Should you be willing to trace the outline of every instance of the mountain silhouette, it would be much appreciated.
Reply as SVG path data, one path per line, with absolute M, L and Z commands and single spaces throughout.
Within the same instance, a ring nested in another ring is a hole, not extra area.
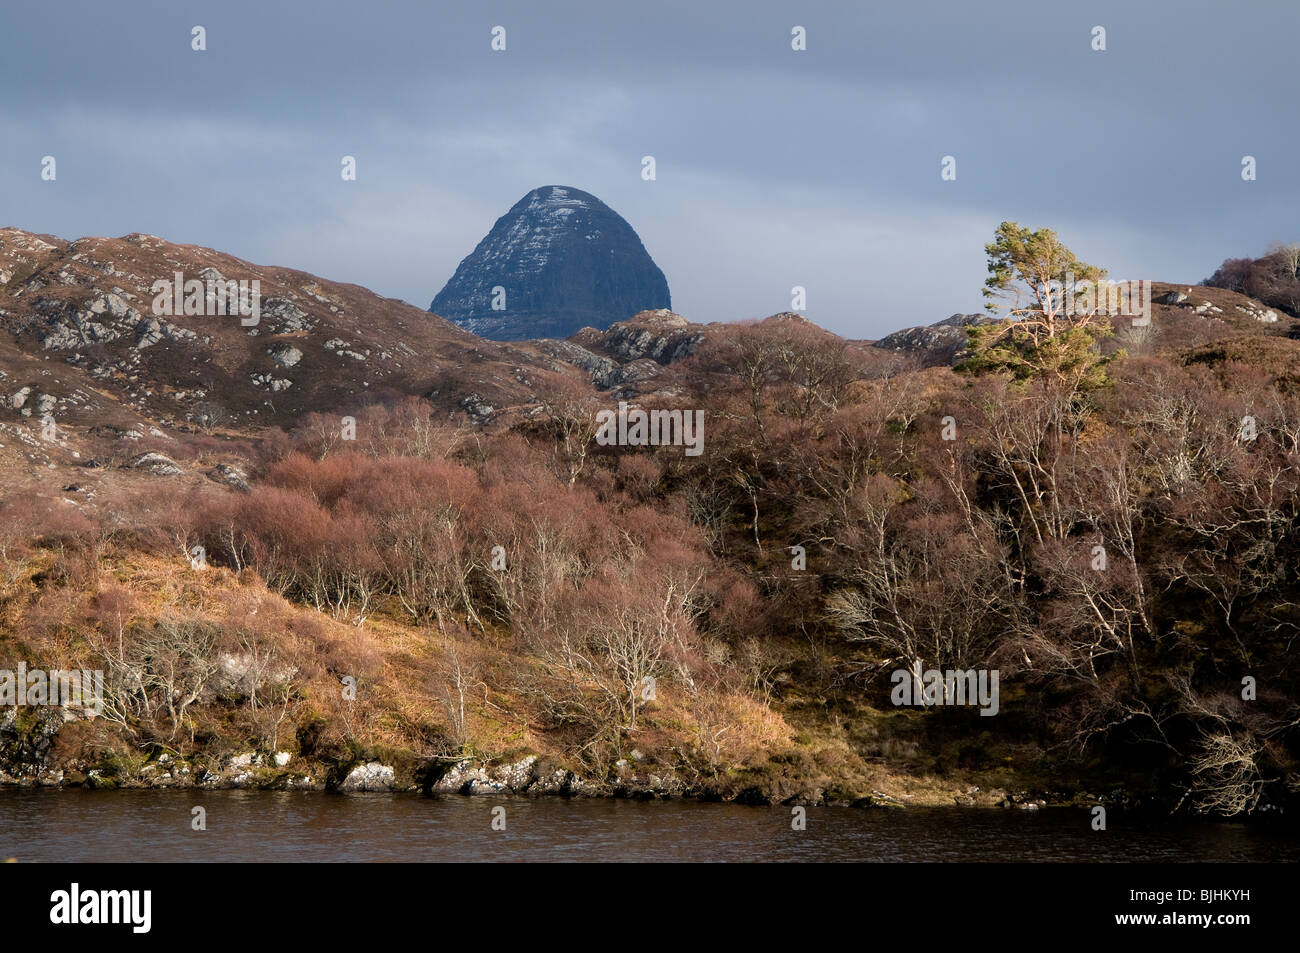
M 434 299 L 429 310 L 482 337 L 497 340 L 565 338 L 588 326 L 600 330 L 643 311 L 672 308 L 667 281 L 630 224 L 595 196 L 568 186 L 543 186 L 528 193 L 500 218 Z

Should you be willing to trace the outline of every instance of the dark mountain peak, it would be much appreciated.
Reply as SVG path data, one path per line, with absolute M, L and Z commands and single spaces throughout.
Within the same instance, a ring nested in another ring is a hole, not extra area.
M 494 224 L 490 232 L 460 264 L 453 276 L 433 300 L 429 310 L 480 336 L 498 340 L 514 340 L 567 337 L 588 326 L 600 330 L 643 311 L 672 307 L 667 282 L 630 224 L 594 195 L 570 186 L 550 185 L 531 190 Z
M 570 186 L 548 185 L 531 190 L 514 208 L 527 204 L 529 209 L 597 206 L 607 208 L 600 200 L 590 193 Z

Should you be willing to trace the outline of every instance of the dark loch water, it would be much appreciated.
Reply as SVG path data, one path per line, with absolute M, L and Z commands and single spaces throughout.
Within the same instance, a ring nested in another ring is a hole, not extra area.
M 272 862 L 367 861 L 887 861 L 1300 861 L 1300 833 L 1294 826 L 1139 819 L 1111 811 L 1106 832 L 1092 831 L 1087 810 L 910 809 L 905 811 L 808 808 L 806 830 L 791 830 L 791 809 L 686 802 L 394 796 L 309 793 L 37 790 L 0 789 L 0 860 L 78 862 L 161 861 Z M 207 831 L 191 831 L 191 809 L 205 807 Z M 493 808 L 505 808 L 505 831 L 492 830 Z

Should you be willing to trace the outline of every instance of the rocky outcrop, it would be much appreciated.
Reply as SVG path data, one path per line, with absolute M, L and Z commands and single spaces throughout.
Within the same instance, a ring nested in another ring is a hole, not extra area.
M 171 476 L 183 474 L 183 469 L 173 459 L 159 452 L 148 452 L 135 457 L 130 464 L 131 468 L 145 470 L 155 475 L 162 476 Z
M 299 349 L 287 343 L 281 342 L 272 346 L 268 351 L 269 356 L 278 365 L 286 368 L 295 366 L 302 360 L 303 354 Z
M 589 373 L 593 381 L 599 381 L 618 370 L 619 364 L 610 358 L 596 354 L 587 348 L 572 341 L 545 339 L 538 342 L 538 347 L 543 353 L 560 361 L 577 367 Z M 558 365 L 552 368 L 558 370 Z
M 639 313 L 630 319 L 610 326 L 600 338 L 601 348 L 620 361 L 629 362 L 647 358 L 664 365 L 682 359 L 690 354 L 706 335 L 701 327 L 693 325 L 683 316 L 665 309 Z
M 58 784 L 63 781 L 63 770 L 52 762 L 51 752 L 56 734 L 64 723 L 66 709 L 51 707 L 24 709 L 14 706 L 0 707 L 0 783 L 34 783 L 39 785 Z
M 594 196 L 569 186 L 544 186 L 527 194 L 497 221 L 489 233 L 463 261 L 432 303 L 429 310 L 480 336 L 496 340 L 566 338 L 585 327 L 601 329 L 641 311 L 672 306 L 667 281 L 629 223 Z
M 687 358 L 707 335 L 706 329 L 667 309 L 659 309 L 640 313 L 625 321 L 617 322 L 603 331 L 588 327 L 564 341 L 545 339 L 535 342 L 537 350 L 559 362 L 580 368 L 590 374 L 591 381 L 599 388 L 614 391 L 619 396 L 639 390 L 639 386 L 660 376 L 665 365 Z
M 492 795 L 517 794 L 570 796 L 591 796 L 608 791 L 566 769 L 545 765 L 535 756 L 528 756 L 518 761 L 499 765 L 486 765 L 467 759 L 450 763 L 436 761 L 421 774 L 421 788 L 428 794 Z
M 261 305 L 261 320 L 269 333 L 286 333 L 308 331 L 314 327 L 314 323 L 305 311 L 288 299 L 274 296 L 265 299 Z
M 434 796 L 612 797 L 642 799 L 698 798 L 753 804 L 791 804 L 897 808 L 955 803 L 964 806 L 1042 807 L 1046 802 L 1034 795 L 968 787 L 947 793 L 937 788 L 920 798 L 912 792 L 896 797 L 872 789 L 868 796 L 829 792 L 825 786 L 774 774 L 766 779 L 720 778 L 702 783 L 687 782 L 671 767 L 657 764 L 635 749 L 608 767 L 603 778 L 579 774 L 534 755 L 494 763 L 471 758 L 438 758 L 420 765 L 407 759 L 401 766 L 372 758 L 349 764 L 325 764 L 284 751 L 227 753 L 216 759 L 177 756 L 165 750 L 106 753 L 91 761 L 55 757 L 55 737 L 66 723 L 84 717 L 66 709 L 42 708 L 0 711 L 0 785 L 146 789 L 245 789 L 323 791 L 378 794 L 418 792 Z M 1108 800 L 1104 796 L 1084 795 L 1089 805 Z
M 218 465 L 208 472 L 208 476 L 216 482 L 223 483 L 241 492 L 246 493 L 250 492 L 250 487 L 247 481 L 247 474 L 241 468 L 222 463 Z
M 251 382 L 260 387 L 265 388 L 275 393 L 279 393 L 288 389 L 293 385 L 291 380 L 283 378 L 275 378 L 270 374 L 262 373 L 250 375 Z
M 948 318 L 928 326 L 912 327 L 895 332 L 874 342 L 873 346 L 880 349 L 912 354 L 925 363 L 933 364 L 952 363 L 962 358 L 968 341 L 967 326 L 991 322 L 995 319 L 986 314 L 974 313 L 957 313 Z
M 385 792 L 394 790 L 394 767 L 374 761 L 358 765 L 351 770 L 340 784 L 338 790 L 346 792 Z

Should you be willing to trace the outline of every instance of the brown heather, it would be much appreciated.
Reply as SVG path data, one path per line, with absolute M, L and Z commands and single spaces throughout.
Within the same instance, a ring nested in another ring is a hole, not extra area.
M 690 355 L 653 363 L 621 391 L 598 388 L 552 344 L 480 342 L 415 309 L 285 270 L 247 266 L 203 249 L 141 246 L 124 239 L 29 251 L 0 295 L 8 334 L 0 336 L 5 395 L 28 383 L 61 397 L 61 443 L 40 442 L 37 420 L 0 410 L 0 663 L 106 669 L 109 707 L 101 720 L 71 722 L 57 733 L 54 755 L 71 778 L 101 771 L 130 784 L 141 762 L 165 752 L 216 772 L 232 753 L 288 751 L 293 771 L 258 776 L 279 785 L 289 773 L 336 779 L 341 768 L 376 757 L 410 780 L 437 758 L 471 755 L 500 764 L 533 753 L 603 789 L 618 790 L 626 758 L 635 772 L 678 778 L 679 791 L 721 797 L 950 803 L 977 784 L 988 797 L 1112 798 L 1229 815 L 1293 799 L 1298 787 L 1300 342 L 1287 336 L 1294 319 L 1265 326 L 1236 308 L 1262 306 L 1231 290 L 1191 288 L 1191 303 L 1212 302 L 1221 313 L 1157 305 L 1148 332 L 1119 327 L 1101 346 L 1111 358 L 1100 386 L 959 371 L 841 339 L 792 314 L 739 325 L 672 325 L 697 336 Z M 349 322 L 374 352 L 402 341 L 416 353 L 360 387 L 363 362 L 329 363 L 322 335 L 342 335 L 341 323 L 303 336 L 304 369 L 282 398 L 255 392 L 245 374 L 269 340 L 218 331 L 211 345 L 177 344 L 142 357 L 135 377 L 91 377 L 89 365 L 56 365 L 41 352 L 32 303 L 37 296 L 86 294 L 71 284 L 15 295 L 33 276 L 80 268 L 73 246 L 140 275 L 181 258 L 263 275 L 265 296 L 308 284 L 343 307 L 346 319 L 312 305 L 319 322 Z M 672 448 L 597 447 L 590 440 L 595 411 L 622 398 L 706 412 L 704 455 L 693 459 Z M 901 709 L 891 705 L 889 673 L 919 658 L 928 668 L 999 668 L 1003 698 L 996 719 L 969 708 Z M 183 407 L 160 396 L 190 386 L 187 367 L 200 363 L 210 376 L 207 400 L 225 401 L 222 421 L 209 427 L 184 423 Z M 584 351 L 627 367 L 618 331 L 581 333 Z M 159 474 L 137 464 L 155 450 L 177 465 Z M 485 420 L 462 402 L 471 395 L 494 408 Z M 247 492 L 222 477 L 218 465 L 240 470 Z M 356 417 L 356 441 L 341 438 L 343 415 Z M 208 568 L 192 570 L 188 553 L 202 546 Z M 356 702 L 343 700 L 343 678 L 356 679 Z M 1254 679 L 1258 698 L 1242 700 L 1242 678 Z M 804 547 L 805 571 L 793 568 L 791 547 Z M 941 437 L 945 417 L 955 418 L 956 440 Z

